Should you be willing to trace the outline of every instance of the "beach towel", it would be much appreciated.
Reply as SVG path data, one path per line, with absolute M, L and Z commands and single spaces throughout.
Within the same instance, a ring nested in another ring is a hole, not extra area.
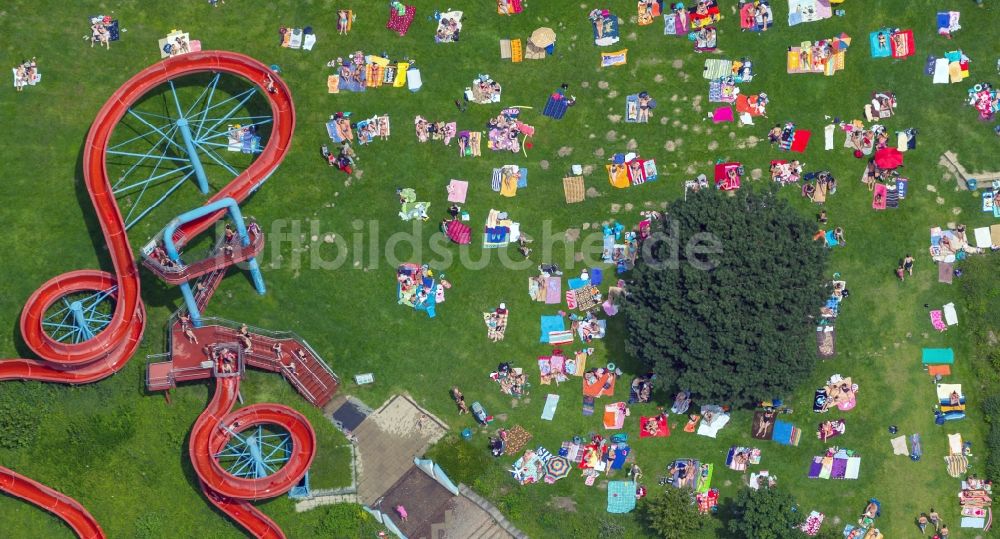
M 571 344 L 573 341 L 573 332 L 570 330 L 562 330 L 560 331 L 553 331 L 549 333 L 549 339 L 548 343 L 555 346 L 560 345 Z
M 591 373 L 585 373 L 582 380 L 583 388 L 583 394 L 589 396 L 594 397 L 609 396 L 613 395 L 616 381 L 616 378 L 613 373 L 605 372 L 602 376 L 597 377 Z
M 561 276 L 550 276 L 546 281 L 545 304 L 560 304 L 562 296 L 561 291 Z M 562 317 L 557 317 L 561 319 L 562 321 Z
M 927 372 L 930 376 L 934 377 L 939 376 L 947 376 L 951 375 L 950 365 L 926 365 Z
M 584 416 L 592 416 L 594 412 L 595 397 L 591 396 L 583 395 L 582 414 Z
M 636 483 L 631 481 L 610 481 L 608 484 L 608 495 L 607 512 L 619 514 L 630 512 L 636 507 Z
M 836 354 L 836 335 L 834 326 L 818 326 L 816 331 L 817 349 L 818 356 L 822 359 L 833 358 Z
M 725 107 L 720 107 L 714 110 L 712 114 L 712 121 L 716 124 L 720 123 L 733 122 L 734 120 L 734 113 L 732 107 L 727 106 Z
M 717 414 L 712 423 L 710 424 L 704 421 L 703 420 L 696 430 L 697 434 L 712 438 L 716 438 L 719 431 L 729 422 L 730 418 L 729 414 Z
M 548 394 L 543 409 L 541 416 L 541 419 L 545 420 L 552 421 L 560 398 L 558 394 Z
M 563 317 L 558 315 L 543 315 L 540 319 L 541 333 L 540 342 L 545 343 L 550 343 L 550 334 L 554 332 L 560 332 L 565 330 L 565 322 Z
M 601 67 L 610 67 L 614 66 L 625 65 L 627 61 L 627 57 L 628 49 L 623 49 L 619 51 L 606 53 L 601 53 L 600 58 L 601 59 L 600 64 Z
M 625 419 L 625 414 L 624 403 L 612 403 L 606 405 L 603 420 L 604 428 L 609 430 L 620 429 L 623 427 Z
M 799 442 L 801 434 L 801 431 L 791 424 L 776 419 L 774 422 L 773 440 L 783 445 L 797 446 Z
M 958 478 L 962 477 L 967 473 L 968 467 L 968 460 L 965 456 L 957 455 L 944 457 L 948 474 L 954 478 Z
M 712 59 L 706 59 L 703 70 L 703 77 L 711 81 L 717 80 L 732 74 L 733 62 L 730 60 L 710 58 Z
M 945 262 L 938 262 L 938 281 L 941 283 L 952 284 L 954 273 L 953 264 Z
M 577 203 L 585 201 L 585 189 L 584 178 L 581 176 L 563 178 L 563 183 L 565 199 L 567 203 Z
M 767 440 L 773 439 L 774 429 L 774 414 L 761 411 L 754 412 L 751 428 L 751 436 L 756 439 Z
M 858 480 L 860 469 L 861 458 L 856 456 L 846 458 L 846 467 L 843 475 L 843 479 L 852 480 Z
M 973 230 L 977 248 L 988 249 L 992 247 L 992 240 L 989 227 L 980 227 Z
M 832 17 L 832 10 L 829 0 L 788 0 L 788 22 L 789 26 L 794 26 L 801 23 L 818 21 L 824 19 Z
M 872 208 L 876 210 L 884 210 L 886 207 L 886 201 L 887 189 L 884 184 L 879 183 L 875 185 L 873 195 Z
M 795 132 L 793 140 L 790 149 L 792 151 L 801 153 L 805 151 L 812 134 L 809 130 L 797 129 Z
M 901 435 L 897 437 L 890 440 L 893 450 L 893 455 L 901 455 L 905 456 L 909 455 L 909 451 L 907 448 L 907 443 L 905 435 Z
M 935 60 L 933 75 L 933 84 L 947 84 L 949 81 L 949 62 L 947 58 L 939 58 Z
M 947 364 L 949 365 L 954 364 L 954 353 L 952 348 L 924 348 L 922 351 L 922 364 L 927 365 Z
M 933 310 L 929 313 L 933 328 L 938 331 L 944 331 L 948 328 L 943 319 L 943 312 L 940 310 Z
M 452 179 L 447 187 L 448 201 L 453 203 L 464 204 L 466 201 L 468 186 L 468 182 L 462 180 Z
M 655 437 L 669 437 L 670 433 L 667 417 L 664 415 L 660 415 L 653 417 L 640 417 L 640 438 Z
M 833 479 L 844 479 L 846 474 L 848 458 L 844 457 L 834 456 L 832 466 L 830 477 Z
M 836 125 L 830 124 L 824 127 L 824 150 L 834 150 L 834 138 Z

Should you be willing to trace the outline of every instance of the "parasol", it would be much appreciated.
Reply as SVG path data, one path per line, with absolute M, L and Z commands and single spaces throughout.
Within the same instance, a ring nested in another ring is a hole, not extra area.
M 570 466 L 568 459 L 561 456 L 553 456 L 546 462 L 546 475 L 551 476 L 554 481 L 565 477 L 569 474 Z
M 555 32 L 550 28 L 546 27 L 542 27 L 535 30 L 530 36 L 529 41 L 535 46 L 539 48 L 544 48 L 550 46 L 555 42 L 556 38 Z

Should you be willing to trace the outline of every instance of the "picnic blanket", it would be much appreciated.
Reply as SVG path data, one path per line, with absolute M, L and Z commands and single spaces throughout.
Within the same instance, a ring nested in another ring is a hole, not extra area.
M 955 479 L 963 476 L 967 473 L 968 467 L 968 458 L 962 455 L 953 455 L 944 457 L 948 474 Z
M 954 364 L 954 351 L 950 348 L 924 348 L 922 351 L 922 362 L 924 365 L 939 364 Z
M 528 443 L 533 436 L 520 425 L 516 425 L 507 431 L 507 438 L 505 452 L 510 454 L 519 453 Z
M 563 183 L 565 199 L 567 203 L 577 203 L 585 201 L 585 189 L 584 178 L 581 176 L 575 176 L 563 178 Z
M 817 438 L 821 439 L 824 442 L 832 438 L 842 435 L 846 430 L 846 424 L 844 418 L 829 422 L 832 428 L 832 433 L 825 434 L 823 430 L 824 423 L 820 424 L 817 430 Z
M 585 416 L 592 416 L 594 412 L 595 397 L 586 395 L 583 396 L 582 415 Z
M 906 435 L 901 435 L 897 437 L 890 440 L 893 450 L 893 455 L 901 455 L 905 456 L 909 455 L 909 451 L 907 447 Z
M 773 439 L 774 429 L 774 412 L 755 411 L 751 427 L 751 436 L 756 439 L 769 440 Z
M 661 414 L 653 417 L 640 417 L 640 438 L 653 437 L 668 437 L 670 433 L 667 417 Z
M 466 200 L 468 188 L 468 182 L 462 180 L 452 179 L 447 187 L 448 201 L 453 203 L 464 204 Z
M 832 17 L 833 13 L 829 0 L 788 0 L 788 22 L 789 26 L 794 26 L 798 24 L 817 21 Z
M 790 149 L 790 151 L 801 153 L 805 151 L 808 144 L 811 138 L 811 131 L 802 129 L 797 129 L 795 132 Z
M 798 446 L 801 436 L 801 430 L 789 423 L 778 420 L 775 420 L 774 423 L 772 440 L 784 445 Z
M 614 388 L 616 380 L 616 376 L 612 372 L 606 371 L 599 377 L 591 372 L 585 373 L 583 377 L 583 394 L 592 397 L 611 396 L 614 394 Z
M 818 326 L 816 330 L 817 352 L 818 356 L 822 359 L 833 358 L 836 354 L 836 337 L 835 326 Z
M 562 280 L 560 276 L 549 276 L 545 282 L 545 289 L 544 302 L 547 304 L 559 304 L 562 299 L 562 295 L 561 290 Z
M 406 34 L 415 16 L 415 6 L 411 5 L 404 6 L 402 3 L 397 1 L 390 4 L 390 13 L 389 18 L 386 24 L 386 28 L 392 30 L 402 37 Z
M 817 536 L 825 517 L 823 513 L 816 511 L 811 511 L 804 522 L 799 528 L 802 532 L 809 536 Z
M 627 405 L 623 402 L 606 404 L 603 419 L 604 428 L 610 430 L 623 428 L 626 415 Z
M 541 416 L 541 419 L 545 420 L 552 421 L 560 398 L 558 394 L 548 394 L 543 409 Z
M 953 264 L 948 262 L 938 262 L 938 282 L 952 285 L 954 274 Z
M 759 449 L 739 446 L 732 446 L 729 451 L 726 460 L 726 466 L 735 471 L 745 471 L 748 465 L 756 465 L 760 463 L 761 453 Z
M 636 483 L 632 481 L 610 481 L 608 484 L 608 495 L 607 512 L 612 513 L 627 513 L 633 510 L 636 505 Z
M 545 343 L 551 343 L 551 334 L 554 332 L 560 332 L 565 331 L 565 322 L 563 317 L 559 315 L 542 315 L 540 318 L 541 333 L 540 342 Z

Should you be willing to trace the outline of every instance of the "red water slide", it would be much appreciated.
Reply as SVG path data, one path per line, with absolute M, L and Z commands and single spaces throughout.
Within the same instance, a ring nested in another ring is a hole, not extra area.
M 213 504 L 239 523 L 257 538 L 284 538 L 282 531 L 273 521 L 250 504 L 247 500 L 259 500 L 284 494 L 299 482 L 311 466 L 316 450 L 315 434 L 309 421 L 298 412 L 288 407 L 275 404 L 257 404 L 229 413 L 238 396 L 240 377 L 218 377 L 213 399 L 195 422 L 189 441 L 190 458 L 206 496 Z M 274 474 L 258 479 L 236 477 L 221 467 L 215 456 L 225 448 L 232 435 L 259 425 L 277 425 L 289 434 L 292 447 L 288 462 Z
M 121 86 L 102 107 L 90 129 L 85 145 L 83 159 L 84 181 L 99 221 L 115 274 L 97 270 L 72 271 L 50 279 L 29 297 L 21 316 L 20 327 L 23 340 L 39 359 L 12 359 L 0 361 L 0 380 L 33 380 L 78 384 L 98 381 L 120 370 L 132 356 L 141 341 L 145 325 L 145 310 L 141 300 L 139 272 L 126 232 L 123 218 L 113 194 L 105 162 L 106 150 L 115 127 L 134 103 L 157 87 L 177 78 L 202 72 L 218 72 L 242 77 L 261 87 L 272 108 L 272 131 L 267 145 L 251 166 L 213 196 L 208 203 L 227 197 L 242 201 L 266 180 L 283 159 L 290 146 L 295 120 L 293 101 L 285 82 L 273 74 L 276 92 L 267 92 L 262 86 L 265 76 L 271 72 L 267 66 L 245 55 L 221 51 L 202 51 L 172 57 L 144 69 Z M 81 343 L 62 343 L 51 338 L 44 330 L 42 324 L 46 311 L 60 298 L 72 293 L 105 290 L 117 285 L 114 295 L 116 305 L 111 321 L 99 334 Z M 55 513 L 77 530 L 73 520 L 84 514 L 91 522 L 91 528 L 101 537 L 100 528 L 91 516 L 67 509 L 79 503 L 54 491 L 41 492 L 37 484 L 0 466 L 0 473 L 5 477 L 0 489 Z M 222 217 L 224 209 L 178 228 L 175 240 L 179 247 Z M 60 504 L 52 505 L 50 497 L 53 493 L 61 496 Z

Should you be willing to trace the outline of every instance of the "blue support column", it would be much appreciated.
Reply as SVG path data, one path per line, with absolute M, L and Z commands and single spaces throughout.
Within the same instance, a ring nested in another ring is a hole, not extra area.
M 193 292 L 189 283 L 185 282 L 179 285 L 183 297 L 192 323 L 196 327 L 201 327 L 202 323 L 200 317 L 200 313 Z
M 187 118 L 179 118 L 176 122 L 185 144 L 189 159 L 198 181 L 199 188 L 203 194 L 208 194 L 209 188 L 206 175 L 202 164 L 198 155 L 194 137 L 192 133 Z
M 85 315 L 83 311 L 83 307 L 81 301 L 73 301 L 69 307 L 74 319 L 74 322 L 80 333 L 80 340 L 85 341 L 91 339 L 94 335 L 90 328 Z

